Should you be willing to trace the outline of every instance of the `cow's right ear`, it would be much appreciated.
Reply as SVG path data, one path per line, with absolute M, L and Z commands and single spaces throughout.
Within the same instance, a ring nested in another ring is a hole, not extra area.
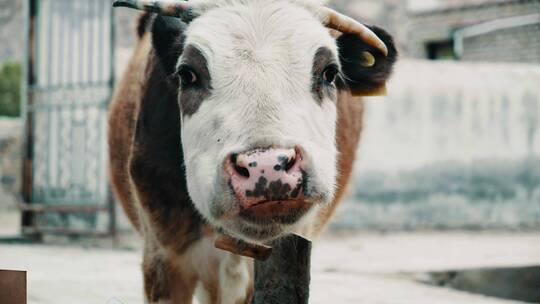
M 343 81 L 350 90 L 352 94 L 357 96 L 380 95 L 384 92 L 386 82 L 391 74 L 393 66 L 397 58 L 397 51 L 392 38 L 387 32 L 377 27 L 369 27 L 385 44 L 389 53 L 385 56 L 380 50 L 365 42 L 357 34 L 343 34 L 337 40 L 342 71 L 344 77 Z
M 187 24 L 175 17 L 170 17 L 158 15 L 155 18 L 152 28 L 152 44 L 156 54 L 160 61 L 167 75 L 172 75 L 176 70 L 176 65 L 179 58 L 182 53 L 184 45 L 184 32 L 187 26 Z

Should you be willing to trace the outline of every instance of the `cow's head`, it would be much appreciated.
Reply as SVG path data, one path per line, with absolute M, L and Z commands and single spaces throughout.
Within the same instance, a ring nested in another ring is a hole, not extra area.
M 333 199 L 337 173 L 336 165 L 337 151 L 336 144 L 337 96 L 339 90 L 349 90 L 355 94 L 369 93 L 383 86 L 389 74 L 396 55 L 390 36 L 380 29 L 367 27 L 330 9 L 299 0 L 207 1 L 124 1 L 116 4 L 157 12 L 152 31 L 153 48 L 165 70 L 178 88 L 178 100 L 181 113 L 181 137 L 189 193 L 197 210 L 212 224 L 237 237 L 258 241 L 274 238 L 294 229 L 309 213 Z

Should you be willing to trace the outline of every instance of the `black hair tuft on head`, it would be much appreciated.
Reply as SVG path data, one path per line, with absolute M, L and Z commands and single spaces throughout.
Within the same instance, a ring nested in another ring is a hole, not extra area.
M 188 25 L 179 19 L 180 18 L 163 16 L 159 15 L 155 17 L 152 29 L 152 44 L 157 56 L 160 60 L 167 75 L 170 75 L 174 73 L 176 68 L 176 64 L 178 59 L 182 53 L 184 45 L 184 32 L 187 26 Z

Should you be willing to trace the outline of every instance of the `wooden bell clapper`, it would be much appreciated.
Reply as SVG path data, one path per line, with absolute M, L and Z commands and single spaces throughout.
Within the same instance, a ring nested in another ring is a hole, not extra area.
M 255 277 L 253 299 L 252 304 L 280 304 L 284 303 L 299 304 L 307 304 L 309 296 L 310 270 L 311 242 L 297 235 L 292 234 L 274 241 L 268 246 L 252 244 L 224 235 L 218 237 L 215 243 L 215 247 L 221 249 L 240 255 L 253 258 L 255 259 Z

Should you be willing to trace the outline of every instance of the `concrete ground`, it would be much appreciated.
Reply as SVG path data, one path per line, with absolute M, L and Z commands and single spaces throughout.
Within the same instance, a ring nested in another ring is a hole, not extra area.
M 367 233 L 327 234 L 319 240 L 313 251 L 312 266 L 311 303 L 367 303 L 372 304 L 439 303 L 460 303 L 487 304 L 520 303 L 476 295 L 444 288 L 425 285 L 412 280 L 410 274 L 431 271 L 485 267 L 540 265 L 540 233 L 508 233 L 458 232 L 446 233 L 434 232 L 430 233 L 408 233 L 386 234 Z M 75 246 L 57 245 L 19 245 L 0 244 L 0 269 L 28 270 L 29 303 L 43 304 L 72 303 L 102 303 L 113 304 L 143 303 L 140 268 L 141 256 L 139 249 L 116 249 L 79 245 Z

